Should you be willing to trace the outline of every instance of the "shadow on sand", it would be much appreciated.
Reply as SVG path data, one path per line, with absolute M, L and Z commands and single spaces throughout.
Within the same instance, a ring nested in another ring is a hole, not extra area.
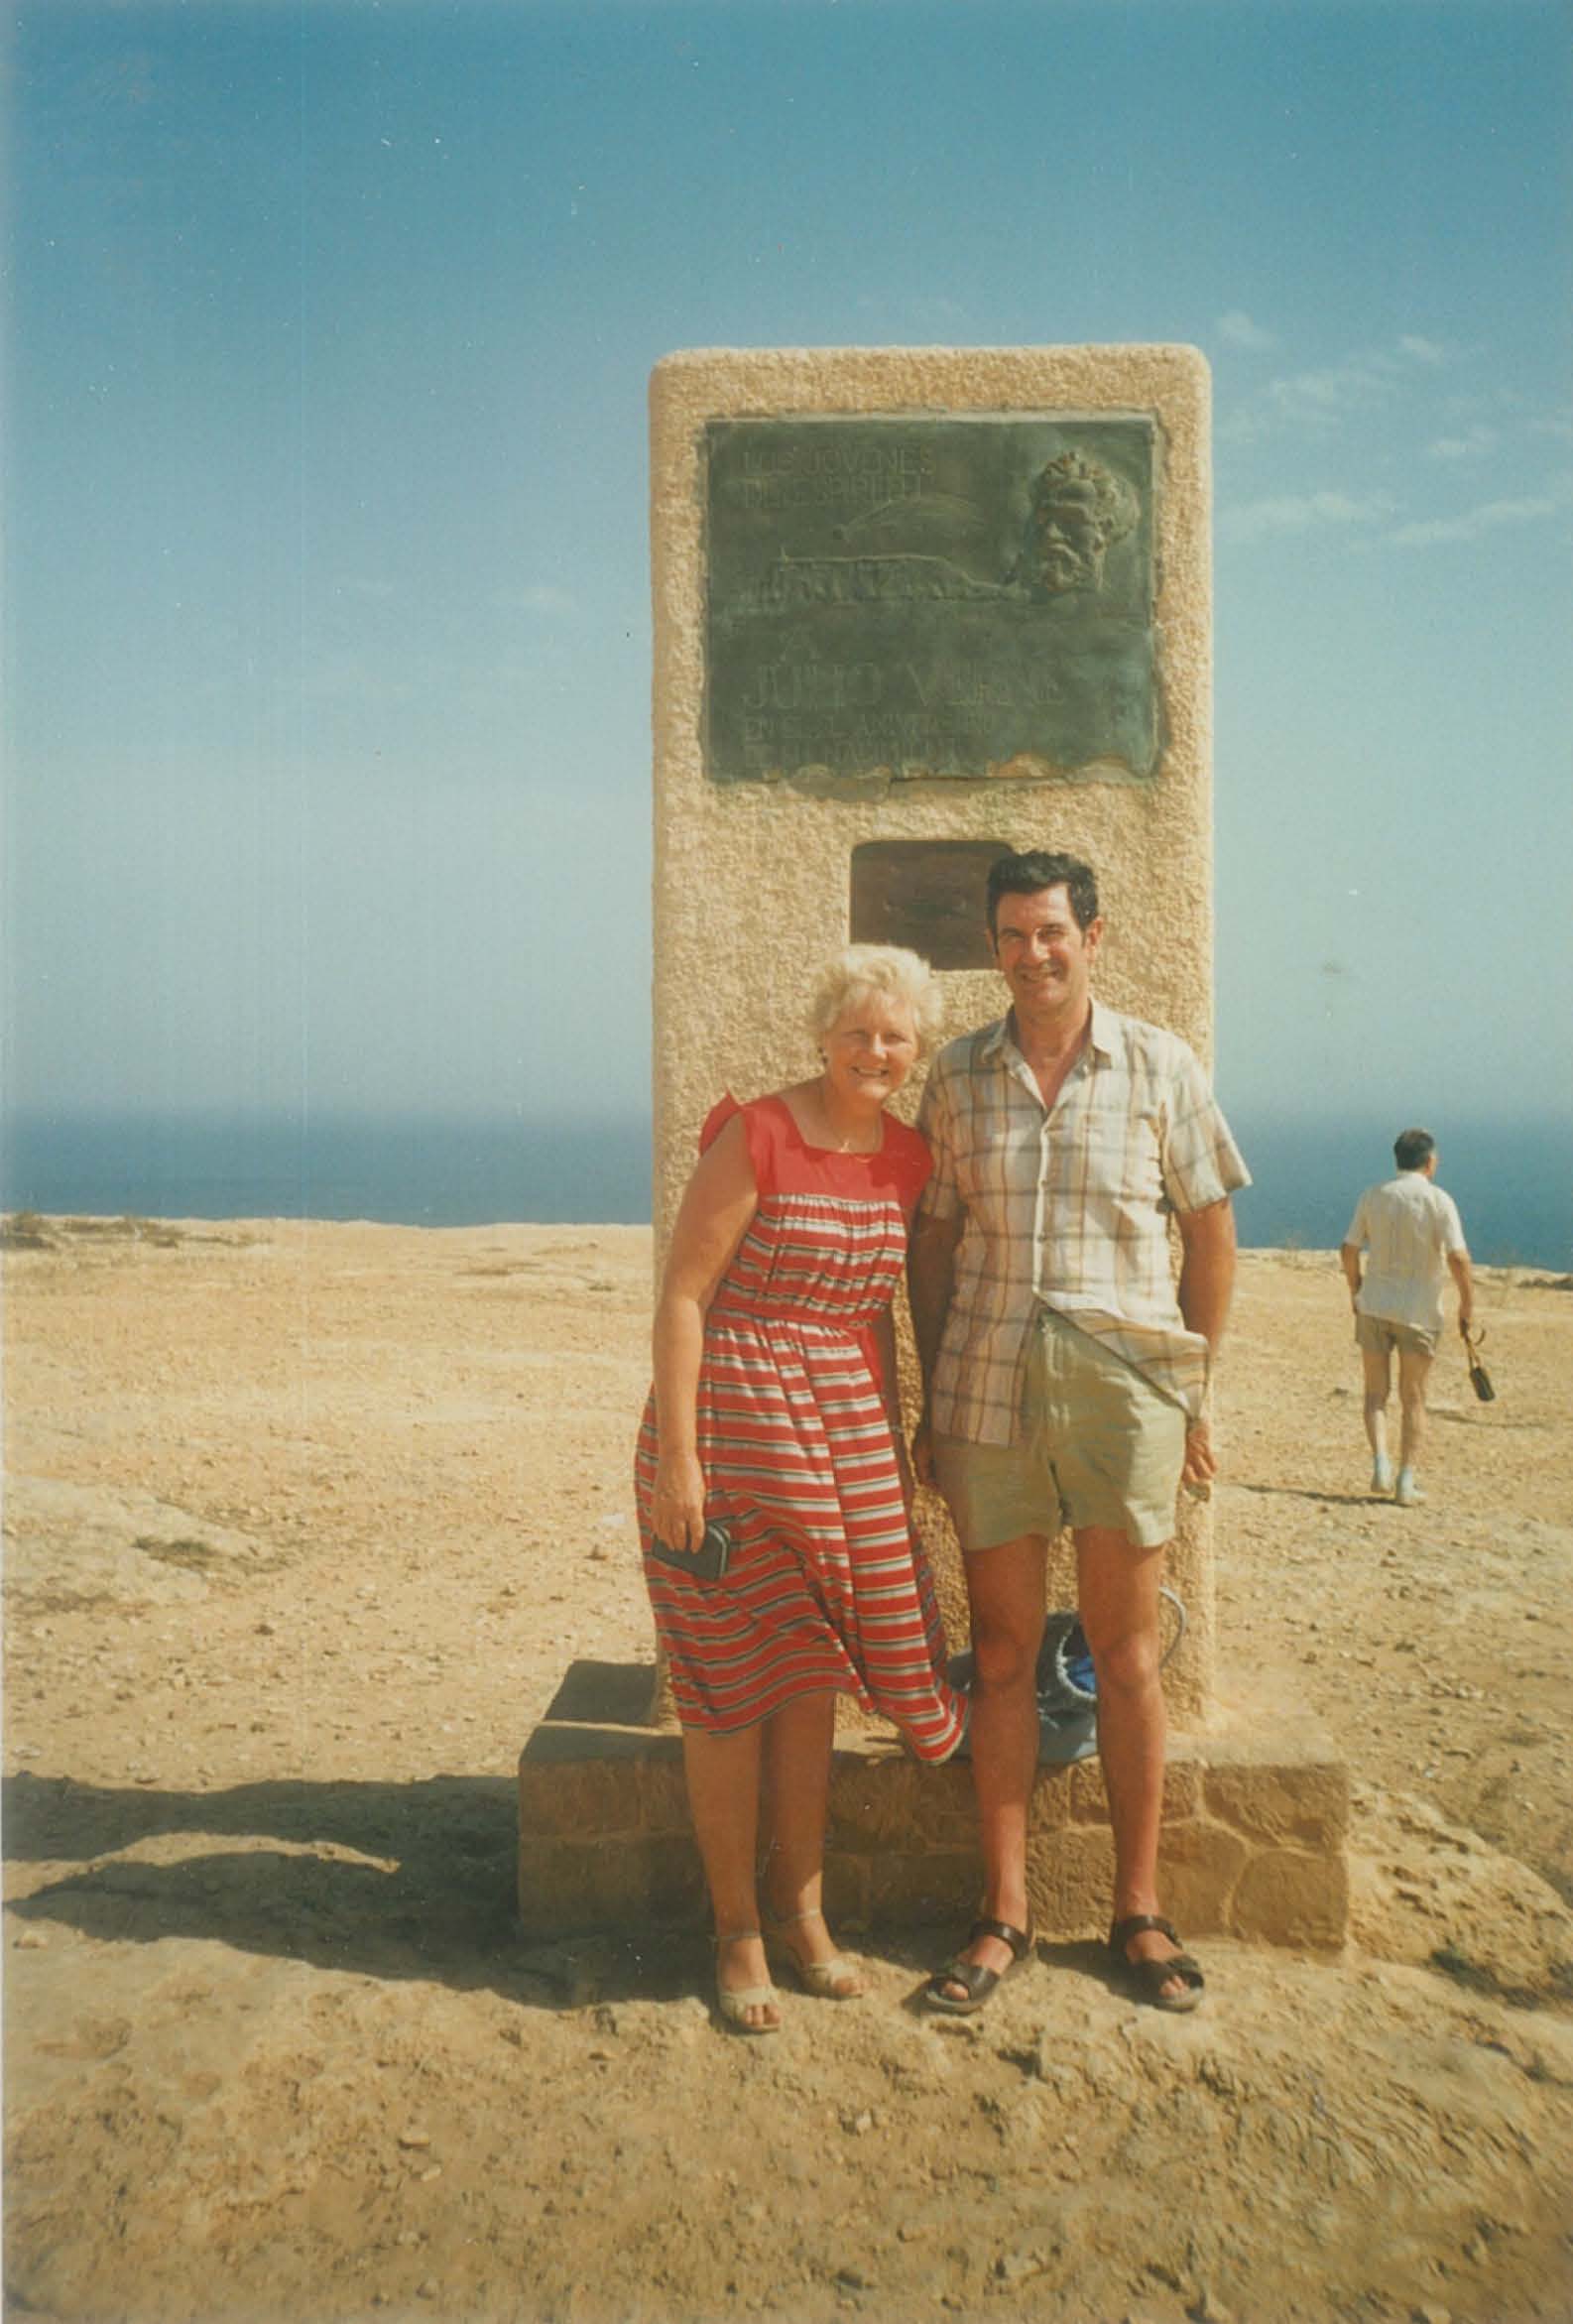
M 1237 1479 L 1229 1479 L 1229 1490 L 1263 1497 L 1282 1498 L 1340 1507 L 1378 1507 L 1391 1505 L 1391 1495 L 1381 1495 L 1371 1491 L 1335 1492 L 1253 1483 Z
M 590 1999 L 651 1998 L 692 1990 L 699 1945 L 693 1937 L 611 1934 L 544 1945 L 522 1938 L 515 1905 L 516 1790 L 506 1777 L 443 1776 L 408 1783 L 280 1781 L 202 1792 L 110 1787 L 21 1774 L 3 1785 L 4 1852 L 8 1861 L 74 1868 L 6 1907 L 20 1921 L 68 1925 L 99 1940 L 141 1944 L 184 1937 L 383 1980 L 422 1979 L 462 1991 L 487 1989 L 536 2006 L 575 2007 Z M 154 1846 L 182 1835 L 243 1844 L 177 1856 Z

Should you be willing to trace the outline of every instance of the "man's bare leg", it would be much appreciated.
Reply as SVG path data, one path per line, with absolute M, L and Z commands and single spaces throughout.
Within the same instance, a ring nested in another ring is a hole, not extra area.
M 1391 1368 L 1389 1352 L 1363 1349 L 1361 1353 L 1364 1379 L 1364 1424 L 1373 1455 L 1375 1486 L 1390 1467 L 1387 1432 L 1387 1409 L 1391 1386 Z
M 1433 1359 L 1428 1351 L 1400 1348 L 1398 1355 L 1398 1390 L 1401 1413 L 1399 1466 L 1401 1470 L 1412 1470 L 1416 1466 L 1425 1431 L 1427 1382 Z
M 1159 1594 L 1165 1547 L 1137 1548 L 1123 1532 L 1108 1527 L 1075 1529 L 1079 1613 L 1097 1676 L 1099 1750 L 1108 1796 L 1115 1849 L 1114 1919 L 1158 1912 L 1157 1852 L 1161 1818 L 1166 1715 L 1160 1680 Z M 1162 1960 L 1179 1949 L 1154 1930 L 1131 1939 L 1129 1958 Z M 1162 1988 L 1166 1996 L 1182 1993 L 1185 1983 L 1177 1978 Z
M 971 1720 L 972 1767 L 986 1881 L 983 1913 L 1025 1931 L 1028 1924 L 1026 1860 L 1028 1818 L 1039 1748 L 1034 1666 L 1045 1620 L 1046 1538 L 1039 1534 L 1028 1534 L 965 1557 L 974 1662 Z M 1003 1974 L 1015 1958 L 1004 1941 L 987 1936 L 967 1945 L 963 1957 Z M 944 1989 L 956 1999 L 966 1999 L 965 1990 L 953 1983 Z

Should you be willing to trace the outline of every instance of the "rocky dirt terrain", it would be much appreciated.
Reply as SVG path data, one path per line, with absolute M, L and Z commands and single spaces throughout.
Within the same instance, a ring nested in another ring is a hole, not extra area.
M 1356 1779 L 1353 1941 L 1336 1963 L 1209 1942 L 1207 2005 L 1189 2019 L 1140 2012 L 1108 1987 L 1093 1945 L 1047 1946 L 971 2025 L 924 2019 L 910 2005 L 937 1933 L 870 1939 L 871 1998 L 845 2007 L 788 1996 L 783 2035 L 749 2044 L 714 2028 L 703 1948 L 637 1929 L 527 1947 L 512 1918 L 513 1765 L 572 1658 L 638 1659 L 652 1645 L 629 1503 L 630 1444 L 647 1378 L 648 1231 L 50 1222 L 13 1235 L 8 1261 L 5 1855 L 7 2313 L 149 2324 L 438 2318 L 456 2324 L 677 2324 L 735 2314 L 790 2320 L 1040 2316 L 1073 2324 L 1573 2318 L 1573 1651 L 1567 1614 L 1573 1570 L 1573 1302 L 1566 1280 L 1488 1270 L 1481 1294 L 1500 1400 L 1476 1405 L 1453 1345 L 1439 1359 L 1422 1509 L 1370 1500 L 1344 1290 L 1328 1254 L 1248 1254 L 1227 1365 L 1218 1545 L 1223 1662 L 1278 1670 L 1340 1740 Z

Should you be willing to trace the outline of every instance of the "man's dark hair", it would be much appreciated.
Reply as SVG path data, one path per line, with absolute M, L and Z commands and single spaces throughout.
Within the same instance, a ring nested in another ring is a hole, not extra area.
M 1099 909 L 1095 874 L 1086 863 L 1070 855 L 1034 850 L 1004 855 L 989 868 L 987 891 L 987 917 L 991 937 L 996 931 L 999 901 L 1006 895 L 1032 895 L 1056 886 L 1064 886 L 1078 926 L 1084 931 L 1098 916 Z
M 1400 1133 L 1395 1140 L 1393 1150 L 1395 1162 L 1399 1170 L 1410 1170 L 1422 1168 L 1435 1150 L 1435 1140 L 1431 1133 L 1421 1128 L 1410 1128 Z

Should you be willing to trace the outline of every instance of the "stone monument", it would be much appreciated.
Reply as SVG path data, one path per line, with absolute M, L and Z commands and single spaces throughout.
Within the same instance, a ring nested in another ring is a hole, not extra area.
M 947 1036 L 1003 1012 L 982 924 L 985 870 L 1005 849 L 1060 848 L 1093 862 L 1108 921 L 1096 988 L 1111 1005 L 1172 1028 L 1207 1061 L 1212 1050 L 1210 462 L 1208 368 L 1192 348 L 1121 347 L 702 351 L 668 356 L 652 379 L 652 543 L 655 603 L 655 1217 L 658 1272 L 704 1116 L 723 1089 L 748 1098 L 812 1068 L 800 1012 L 813 971 L 848 938 L 910 943 L 941 972 Z M 1164 1882 L 1182 1923 L 1331 1945 L 1344 1931 L 1343 1774 L 1316 1745 L 1276 1735 L 1266 1759 L 1217 1693 L 1211 1504 L 1185 1496 L 1168 1573 L 1188 1620 L 1165 1683 L 1178 1734 L 1166 1802 Z M 557 1706 L 521 1764 L 521 1899 L 527 1922 L 552 1884 L 611 1905 L 609 1881 L 640 1884 L 641 1910 L 692 1907 L 692 1850 L 672 1849 L 682 1813 L 651 1803 L 676 1776 L 674 1740 Z M 848 1730 L 837 1755 L 828 1874 L 852 1922 L 924 1907 L 961 1913 L 977 1873 L 966 1771 L 915 1771 L 887 1741 Z M 1072 1934 L 1101 1909 L 1110 1845 L 1095 1766 L 1045 1771 L 1034 1799 L 1033 1897 L 1041 1928 Z M 965 1637 L 965 1593 L 937 1497 L 919 1497 L 952 1640 Z M 1074 1604 L 1068 1542 L 1051 1558 L 1050 1603 Z M 596 1831 L 619 1836 L 614 1873 L 588 1853 Z M 574 1765 L 572 1823 L 549 1803 Z

